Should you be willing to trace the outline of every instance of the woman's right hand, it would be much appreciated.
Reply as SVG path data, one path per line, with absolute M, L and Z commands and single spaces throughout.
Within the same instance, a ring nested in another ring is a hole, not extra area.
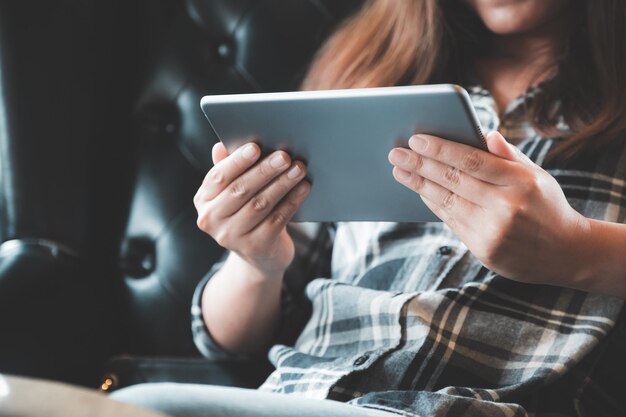
M 254 142 L 243 145 L 230 155 L 219 141 L 213 148 L 212 152 L 214 167 L 209 171 L 194 198 L 194 203 L 198 213 L 197 223 L 199 228 L 214 238 L 217 243 L 240 257 L 264 276 L 282 275 L 294 258 L 294 244 L 286 230 L 286 225 L 304 202 L 310 191 L 310 184 L 305 180 L 306 168 L 301 161 L 293 162 L 285 151 L 276 151 L 260 161 L 260 148 Z

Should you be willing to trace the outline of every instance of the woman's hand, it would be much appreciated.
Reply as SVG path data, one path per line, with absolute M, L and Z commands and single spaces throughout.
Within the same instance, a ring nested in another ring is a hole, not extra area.
M 433 136 L 421 135 L 412 137 L 409 142 L 410 149 L 396 148 L 389 153 L 389 160 L 394 165 L 393 174 L 397 181 L 419 194 L 427 206 L 454 231 L 476 257 L 488 268 L 508 278 L 526 282 L 576 287 L 588 261 L 584 243 L 590 230 L 590 222 L 570 206 L 556 180 L 509 143 L 496 131 L 486 138 L 490 153 Z
M 286 230 L 286 225 L 305 200 L 310 190 L 310 183 L 303 181 L 307 170 L 302 162 L 292 162 L 286 152 L 276 151 L 260 161 L 260 149 L 256 144 L 250 143 L 242 146 L 230 155 L 221 143 L 217 143 L 213 148 L 214 167 L 209 171 L 194 198 L 194 203 L 198 213 L 197 226 L 215 239 L 217 243 L 233 252 L 249 264 L 264 276 L 282 275 L 294 257 L 294 245 Z

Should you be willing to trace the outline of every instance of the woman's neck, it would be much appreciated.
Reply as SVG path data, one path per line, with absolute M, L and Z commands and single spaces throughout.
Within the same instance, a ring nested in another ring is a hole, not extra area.
M 554 57 L 558 55 L 563 43 L 563 41 L 558 34 L 544 33 L 546 34 L 523 34 L 517 35 L 497 36 L 493 39 L 492 46 L 492 52 L 488 55 L 488 59 L 496 60 L 506 62 L 511 65 L 528 66 L 539 67 L 547 65 L 554 61 Z
M 500 114 L 504 111 L 508 104 L 531 87 L 554 76 L 556 69 L 556 60 L 564 46 L 565 40 L 564 34 L 568 33 L 566 20 L 554 24 L 548 29 L 523 34 L 505 35 L 496 35 L 491 45 L 491 51 L 484 59 L 478 60 L 475 64 L 477 73 L 481 81 L 494 97 Z

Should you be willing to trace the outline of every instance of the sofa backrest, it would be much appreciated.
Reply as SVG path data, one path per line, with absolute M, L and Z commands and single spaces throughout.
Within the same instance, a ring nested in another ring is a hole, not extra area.
M 361 4 L 362 0 L 187 0 L 184 7 L 159 34 L 158 47 L 141 89 L 134 113 L 137 143 L 137 168 L 129 214 L 120 260 L 122 268 L 128 317 L 129 351 L 134 354 L 179 355 L 197 355 L 191 339 L 189 310 L 192 293 L 197 283 L 222 254 L 222 249 L 196 228 L 196 215 L 192 199 L 205 174 L 211 166 L 211 147 L 217 141 L 199 107 L 200 97 L 209 94 L 296 90 L 314 53 L 331 31 L 342 19 Z

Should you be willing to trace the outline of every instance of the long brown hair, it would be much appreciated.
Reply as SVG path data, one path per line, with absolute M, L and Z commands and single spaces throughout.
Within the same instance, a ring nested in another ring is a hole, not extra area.
M 346 21 L 327 42 L 318 54 L 303 84 L 303 89 L 320 89 L 374 87 L 445 82 L 463 84 L 467 75 L 464 70 L 472 65 L 472 61 L 487 49 L 492 35 L 479 18 L 458 0 L 368 0 L 360 11 Z M 547 136 L 559 135 L 554 105 L 560 103 L 564 120 L 572 133 L 557 148 L 557 152 L 571 156 L 586 148 L 597 148 L 624 138 L 626 131 L 626 0 L 571 0 L 577 20 L 565 43 L 566 47 L 555 63 L 557 75 L 543 83 L 540 91 L 528 105 L 529 115 L 535 128 Z

